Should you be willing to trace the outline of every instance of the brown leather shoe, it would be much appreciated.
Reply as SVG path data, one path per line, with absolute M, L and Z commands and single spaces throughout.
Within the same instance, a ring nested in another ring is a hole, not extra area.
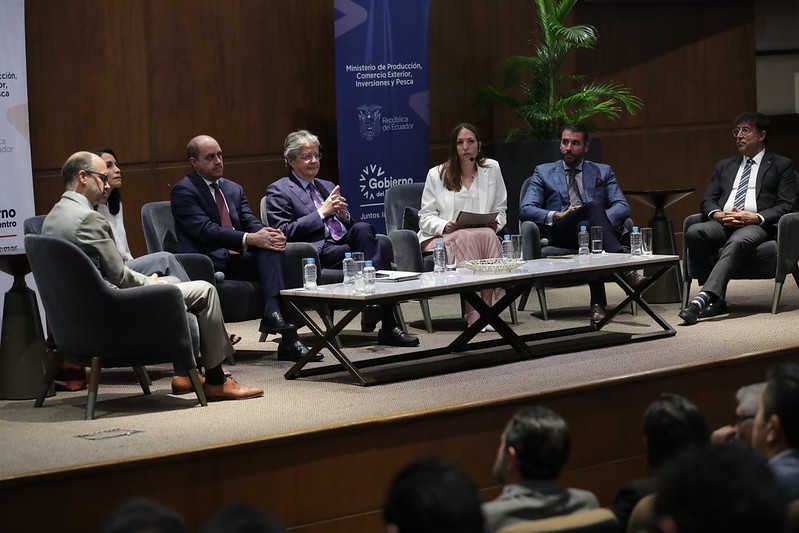
M 591 319 L 592 323 L 598 323 L 602 321 L 607 315 L 606 311 L 604 306 L 600 304 L 593 304 L 591 307 Z
M 258 388 L 244 386 L 239 384 L 232 378 L 228 378 L 223 385 L 211 385 L 207 383 L 203 383 L 203 387 L 207 401 L 248 399 L 258 397 L 263 395 L 263 390 Z
M 191 382 L 189 377 L 173 376 L 171 383 L 172 394 L 177 395 L 181 395 L 190 393 L 194 392 Z M 201 376 L 199 376 L 200 382 L 204 384 L 205 379 Z
M 629 271 L 623 275 L 624 279 L 631 288 L 637 289 L 646 282 L 649 278 L 640 274 L 636 271 Z

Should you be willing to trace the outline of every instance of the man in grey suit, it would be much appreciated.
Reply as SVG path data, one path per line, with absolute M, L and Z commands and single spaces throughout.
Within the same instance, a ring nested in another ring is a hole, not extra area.
M 628 251 L 629 236 L 623 224 L 630 214 L 630 207 L 619 186 L 615 174 L 610 166 L 583 160 L 589 149 L 589 136 L 587 128 L 579 123 L 564 126 L 561 135 L 560 149 L 563 160 L 536 166 L 520 208 L 520 221 L 531 220 L 539 226 L 541 237 L 548 239 L 551 246 L 575 250 L 578 246 L 577 237 L 581 226 L 599 226 L 603 228 L 603 250 L 612 253 Z M 606 296 L 603 282 L 591 279 L 589 286 L 591 293 L 591 320 L 599 323 L 605 316 Z M 625 281 L 635 289 L 647 279 L 634 271 L 625 273 Z
M 493 469 L 494 477 L 504 485 L 501 495 L 494 500 L 484 503 L 483 510 L 487 532 L 495 532 L 504 527 L 520 522 L 570 514 L 599 507 L 594 493 L 579 489 L 562 489 L 555 483 L 570 453 L 570 434 L 567 424 L 558 414 L 543 406 L 535 406 L 517 411 L 504 430 Z
M 263 389 L 244 386 L 225 376 L 221 362 L 234 351 L 223 321 L 218 296 L 214 287 L 205 281 L 178 282 L 177 278 L 159 278 L 157 274 L 146 276 L 126 267 L 114 241 L 110 226 L 105 218 L 95 209 L 109 188 L 105 162 L 98 156 L 89 152 L 76 152 L 66 161 L 61 172 L 67 190 L 46 217 L 42 227 L 42 234 L 57 236 L 74 243 L 87 254 L 108 283 L 120 289 L 175 281 L 183 296 L 188 310 L 196 315 L 200 332 L 200 349 L 206 369 L 206 374 L 203 389 L 208 400 L 244 399 L 263 396 Z M 178 394 L 192 391 L 187 376 L 175 375 L 172 384 L 173 393 Z M 122 321 L 126 317 L 113 317 Z M 182 373 L 180 368 L 175 370 L 177 374 Z
M 701 204 L 701 211 L 705 221 L 691 226 L 685 235 L 688 251 L 699 270 L 698 279 L 702 287 L 699 293 L 678 315 L 687 325 L 697 324 L 698 318 L 711 317 L 728 312 L 725 297 L 726 287 L 736 269 L 750 258 L 760 244 L 775 238 L 779 217 L 796 209 L 797 177 L 793 162 L 789 159 L 767 151 L 769 122 L 763 113 L 747 112 L 735 118 L 733 132 L 739 156 L 717 162 L 712 178 Z M 721 251 L 717 261 L 715 255 Z

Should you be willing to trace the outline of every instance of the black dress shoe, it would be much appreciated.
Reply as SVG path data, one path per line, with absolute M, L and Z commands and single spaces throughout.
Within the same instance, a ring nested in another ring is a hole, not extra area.
M 418 337 L 407 333 L 398 326 L 388 330 L 381 328 L 378 333 L 378 344 L 402 347 L 411 347 L 418 346 L 420 342 Z
M 361 313 L 361 332 L 371 332 L 375 330 L 377 324 L 383 318 L 383 311 L 381 306 L 375 305 L 368 305 Z
M 602 321 L 607 315 L 606 311 L 604 306 L 600 304 L 592 304 L 591 309 L 591 322 L 596 324 Z
M 624 279 L 631 288 L 636 289 L 640 286 L 644 284 L 649 278 L 645 276 L 641 275 L 636 271 L 629 271 L 623 275 Z
M 296 330 L 297 326 L 285 320 L 281 314 L 282 313 L 276 311 L 262 318 L 259 329 L 260 332 L 265 333 L 274 334 L 287 331 Z
M 279 344 L 277 354 L 277 359 L 281 361 L 288 361 L 297 362 L 303 356 L 308 353 L 309 349 L 301 340 L 297 340 L 292 343 L 285 344 L 283 343 Z M 321 353 L 316 353 L 310 360 L 310 362 L 315 362 L 322 361 L 324 357 Z
M 700 312 L 698 316 L 700 318 L 707 318 L 716 316 L 722 314 L 728 313 L 726 301 L 722 300 L 717 300 L 706 305 Z
M 701 309 L 697 303 L 691 302 L 688 306 L 679 312 L 678 315 L 686 324 L 693 325 L 697 323 L 699 315 L 700 315 Z

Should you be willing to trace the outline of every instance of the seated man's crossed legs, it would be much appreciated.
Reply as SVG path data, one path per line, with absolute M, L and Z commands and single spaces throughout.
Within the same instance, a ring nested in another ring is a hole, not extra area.
M 700 291 L 678 315 L 688 325 L 696 324 L 699 318 L 707 318 L 728 312 L 725 296 L 727 284 L 736 270 L 756 252 L 758 246 L 772 238 L 767 231 L 760 225 L 749 225 L 738 228 L 727 227 L 715 221 L 706 221 L 691 226 L 685 234 L 686 242 L 691 259 L 698 269 L 698 281 L 701 287 Z

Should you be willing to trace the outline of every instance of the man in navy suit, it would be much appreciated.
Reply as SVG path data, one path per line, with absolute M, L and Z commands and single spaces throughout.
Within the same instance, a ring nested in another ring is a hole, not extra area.
M 581 226 L 601 226 L 603 230 L 603 250 L 612 253 L 628 251 L 629 236 L 623 224 L 630 214 L 630 207 L 617 182 L 615 174 L 610 166 L 585 160 L 584 155 L 589 150 L 589 136 L 587 128 L 580 124 L 570 124 L 562 129 L 560 148 L 563 160 L 537 166 L 521 204 L 520 219 L 534 221 L 539 227 L 542 238 L 547 238 L 551 246 L 570 249 L 578 248 L 577 237 Z M 591 295 L 591 320 L 598 323 L 606 316 L 605 307 L 607 303 L 603 282 L 591 280 L 589 284 Z M 625 280 L 635 289 L 647 279 L 632 271 L 625 273 Z
M 267 186 L 266 197 L 269 222 L 276 228 L 282 231 L 289 242 L 309 242 L 318 249 L 322 268 L 340 268 L 346 252 L 353 251 L 363 252 L 365 258 L 371 260 L 376 270 L 391 270 L 391 250 L 387 243 L 376 238 L 375 227 L 365 222 L 353 222 L 347 209 L 346 199 L 341 195 L 339 186 L 316 177 L 319 171 L 321 158 L 319 138 L 306 130 L 298 130 L 288 135 L 284 144 L 284 159 L 291 174 Z M 382 316 L 382 326 L 378 334 L 378 342 L 382 344 L 411 347 L 419 345 L 419 339 L 400 328 L 395 318 L 393 305 L 382 306 L 367 306 L 362 315 L 361 327 L 363 331 L 372 331 Z
M 695 324 L 699 318 L 709 317 L 728 312 L 724 297 L 727 285 L 736 269 L 753 255 L 760 244 L 775 238 L 779 217 L 796 209 L 797 177 L 793 162 L 789 159 L 766 151 L 769 124 L 767 117 L 759 112 L 748 112 L 736 117 L 732 131 L 740 155 L 718 162 L 701 205 L 704 222 L 692 225 L 685 234 L 688 251 L 699 270 L 698 280 L 702 287 L 700 292 L 678 316 L 687 324 Z M 715 255 L 721 251 L 717 261 Z
M 791 500 L 799 500 L 799 364 L 784 364 L 773 367 L 769 372 L 766 386 L 761 396 L 752 429 L 752 446 L 766 455 L 769 459 L 768 465 L 778 482 Z
M 260 332 L 283 334 L 278 350 L 278 359 L 296 361 L 309 350 L 297 335 L 296 326 L 284 319 L 279 300 L 279 291 L 284 288 L 283 265 L 286 239 L 281 231 L 265 226 L 252 212 L 243 189 L 240 185 L 223 177 L 222 151 L 216 140 L 206 135 L 201 135 L 192 139 L 187 146 L 187 156 L 194 171 L 172 186 L 171 206 L 174 217 L 179 251 L 206 254 L 212 259 L 215 269 L 224 273 L 227 278 L 260 282 L 264 295 L 265 307 L 260 326 Z

